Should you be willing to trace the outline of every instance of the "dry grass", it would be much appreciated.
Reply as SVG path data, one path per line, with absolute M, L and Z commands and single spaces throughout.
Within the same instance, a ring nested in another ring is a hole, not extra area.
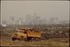
M 30 42 L 25 41 L 21 41 L 15 40 L 17 41 L 13 41 L 10 39 L 1 39 L 1 46 L 37 46 L 50 47 L 69 47 L 69 39 L 67 38 L 53 38 L 51 39 L 38 41 L 28 41 Z

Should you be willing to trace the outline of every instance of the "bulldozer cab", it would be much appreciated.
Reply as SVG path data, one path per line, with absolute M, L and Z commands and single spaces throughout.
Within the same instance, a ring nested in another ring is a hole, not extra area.
M 24 29 L 19 29 L 18 28 L 17 33 L 23 34 L 23 37 L 26 38 L 27 36 L 27 31 Z
M 26 34 L 28 33 L 24 30 L 17 30 L 18 33 L 22 33 Z

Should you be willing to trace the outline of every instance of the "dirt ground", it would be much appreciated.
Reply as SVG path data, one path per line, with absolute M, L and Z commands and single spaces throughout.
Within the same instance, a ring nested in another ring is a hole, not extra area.
M 69 38 L 52 38 L 44 40 L 38 41 L 25 41 L 21 40 L 23 41 L 15 40 L 17 41 L 12 41 L 10 36 L 3 36 L 0 38 L 1 42 L 0 40 L 1 46 L 11 46 L 9 47 L 14 46 L 23 46 L 21 47 L 25 46 L 23 47 L 29 46 L 27 47 L 31 46 L 32 47 L 36 46 L 40 47 L 38 46 L 43 47 L 69 47 Z

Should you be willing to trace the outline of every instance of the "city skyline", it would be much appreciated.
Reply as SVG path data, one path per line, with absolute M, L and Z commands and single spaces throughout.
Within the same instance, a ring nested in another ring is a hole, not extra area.
M 4 21 L 7 21 L 6 23 L 12 23 L 12 21 L 14 22 L 13 20 L 15 19 L 17 20 L 20 19 L 19 21 L 21 22 L 21 20 L 24 21 L 24 23 L 28 23 L 29 24 L 29 23 L 40 23 L 37 20 L 39 20 L 41 23 L 46 23 L 50 21 L 50 22 L 52 23 L 53 21 L 56 21 L 57 20 L 57 21 L 66 21 L 67 20 L 67 23 L 69 21 L 69 2 L 68 1 L 51 1 L 49 2 L 49 1 L 1 1 L 1 19 L 3 23 Z M 12 19 L 11 17 L 14 17 L 14 19 Z M 57 19 L 55 20 L 55 19 Z M 29 21 L 29 20 L 31 20 Z M 37 17 L 38 17 L 38 18 Z M 37 19 L 36 18 L 37 18 Z M 39 19 L 40 18 L 40 19 Z M 53 19 L 53 20 L 52 19 Z M 27 22 L 28 21 L 28 22 Z M 32 22 L 31 21 L 32 21 Z M 36 21 L 36 22 L 35 22 Z M 52 21 L 52 22 L 51 22 Z
M 29 16 L 28 15 L 25 17 L 25 20 L 23 20 L 23 17 L 18 17 L 16 18 L 16 17 L 10 17 L 11 20 L 10 20 L 10 22 L 8 23 L 5 21 L 2 22 L 6 24 L 20 24 L 20 25 L 23 25 L 23 24 L 62 24 L 62 23 L 64 24 L 66 23 L 69 24 L 69 21 L 68 20 L 59 20 L 59 18 L 54 18 L 54 17 L 50 18 L 48 20 L 47 19 L 41 19 L 39 16 L 31 16 L 30 14 Z M 28 17 L 27 16 L 28 16 Z M 28 19 L 29 19 L 29 20 Z

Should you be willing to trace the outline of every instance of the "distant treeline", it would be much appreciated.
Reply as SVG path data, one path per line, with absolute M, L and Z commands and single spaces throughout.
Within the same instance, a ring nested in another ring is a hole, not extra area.
M 32 28 L 35 27 L 69 27 L 69 24 L 41 24 L 43 25 L 38 24 L 36 25 L 31 24 L 27 25 L 7 25 L 7 27 L 29 27 L 27 28 L 32 27 Z

